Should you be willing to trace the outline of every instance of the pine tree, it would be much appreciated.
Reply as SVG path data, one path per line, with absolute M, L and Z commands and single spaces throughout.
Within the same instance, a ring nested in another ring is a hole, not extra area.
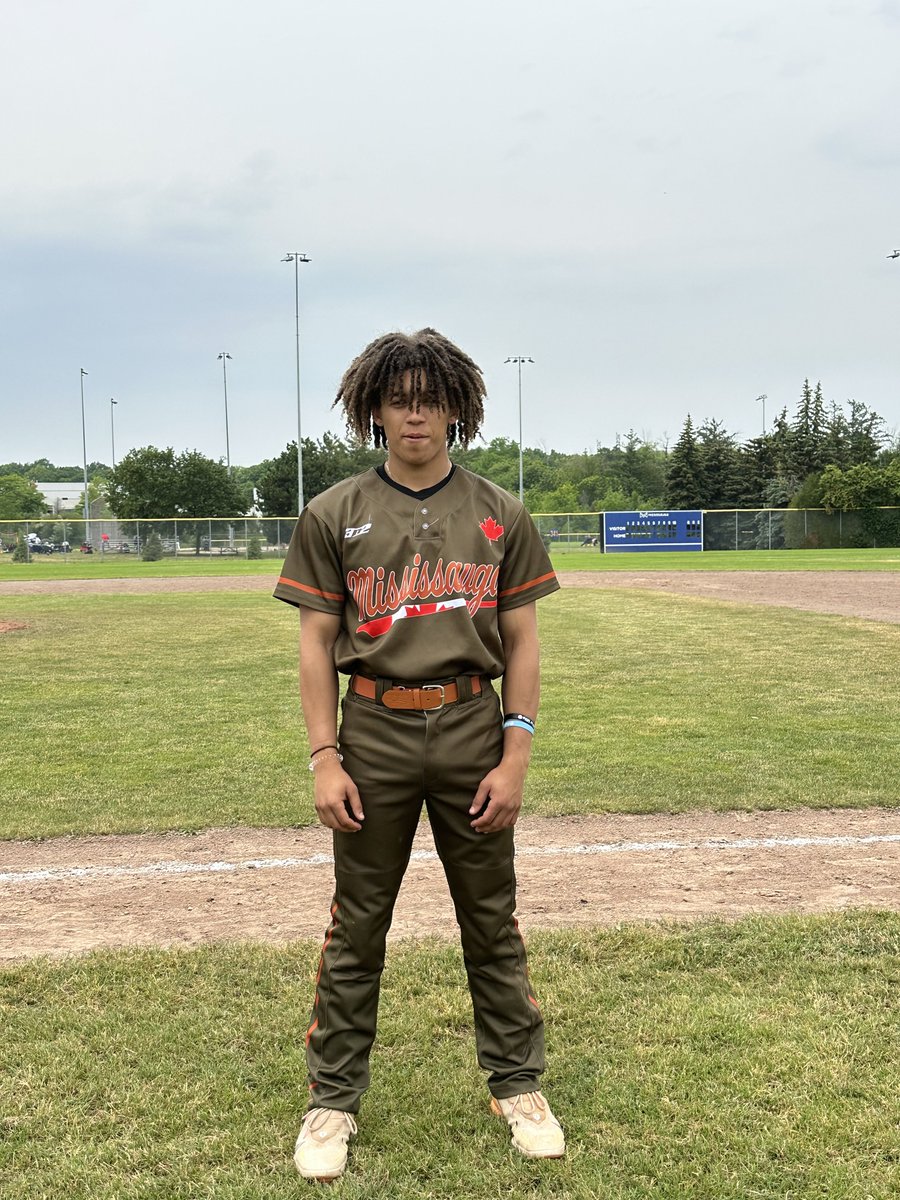
M 715 510 L 737 507 L 741 488 L 738 452 L 733 435 L 728 433 L 722 422 L 708 418 L 699 429 L 699 460 L 701 487 L 701 503 L 696 506 Z
M 784 478 L 795 478 L 794 434 L 789 422 L 786 407 L 775 417 L 771 434 L 771 442 L 774 459 L 776 474 Z
M 771 481 L 777 475 L 774 449 L 771 436 L 767 435 L 751 439 L 739 451 L 738 467 L 740 488 L 739 507 L 746 508 L 767 507 L 767 489 Z
M 850 413 L 848 427 L 848 454 L 850 465 L 872 464 L 876 461 L 881 447 L 887 440 L 883 418 L 860 401 L 849 399 Z
M 669 457 L 666 478 L 667 503 L 670 509 L 694 509 L 702 507 L 702 475 L 699 449 L 691 417 L 689 413 L 678 439 Z
M 826 423 L 821 383 L 817 383 L 815 392 L 811 389 L 809 380 L 805 378 L 800 401 L 795 419 L 791 426 L 793 438 L 792 445 L 792 471 L 798 478 L 803 479 L 822 470 L 824 465 L 823 450 L 826 433 Z
M 843 470 L 849 463 L 849 426 L 840 407 L 836 402 L 832 402 L 826 422 L 823 444 L 823 461 L 825 466 L 834 465 Z

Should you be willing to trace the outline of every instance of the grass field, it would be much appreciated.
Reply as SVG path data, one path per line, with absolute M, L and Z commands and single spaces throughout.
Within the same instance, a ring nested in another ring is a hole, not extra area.
M 881 805 L 896 805 L 900 762 L 900 627 L 779 609 L 767 610 L 646 592 L 566 590 L 542 602 L 543 702 L 525 810 L 548 815 L 584 812 Z M 0 639 L 3 683 L 0 705 L 6 765 L 0 776 L 0 837 L 32 837 L 52 834 L 198 828 L 211 825 L 303 825 L 314 820 L 296 687 L 296 613 L 253 591 L 188 594 L 7 597 L 0 616 L 28 626 Z
M 531 938 L 532 976 L 548 1022 L 549 1071 L 544 1085 L 568 1131 L 569 1155 L 562 1162 L 528 1163 L 509 1149 L 505 1128 L 488 1114 L 483 1079 L 475 1066 L 470 1010 L 458 950 L 438 943 L 395 947 L 386 972 L 371 1091 L 366 1096 L 348 1175 L 328 1193 L 356 1200 L 481 1200 L 538 1195 L 581 1200 L 782 1200 L 789 1198 L 880 1199 L 900 1193 L 896 1072 L 896 996 L 900 981 L 900 918 L 895 914 L 848 914 L 818 918 L 747 919 L 738 923 L 545 934 Z M 60 963 L 33 962 L 0 970 L 0 1194 L 7 1200 L 70 1196 L 104 1200 L 170 1200 L 174 1197 L 259 1200 L 311 1193 L 295 1177 L 289 1157 L 306 1098 L 302 1042 L 318 948 L 306 943 L 280 949 L 237 945 L 191 951 L 99 954 Z
M 474 1056 L 470 1009 L 458 949 L 439 942 L 394 947 L 386 973 L 374 1072 L 348 1174 L 329 1194 L 356 1200 L 488 1200 L 537 1194 L 567 1200 L 884 1200 L 899 1193 L 896 994 L 900 981 L 900 914 L 850 914 L 550 933 L 530 937 L 531 974 L 548 1021 L 548 1092 L 568 1131 L 570 1154 L 559 1163 L 527 1163 L 510 1150 L 504 1127 L 489 1116 Z M 89 1197 L 93 1200 L 263 1200 L 313 1193 L 296 1179 L 289 1156 L 305 1102 L 303 1038 L 319 947 L 303 942 L 284 948 L 229 944 L 190 951 L 129 951 L 0 967 L 0 1195 L 5 1200 Z M 900 627 L 785 610 L 766 610 L 665 595 L 611 591 L 562 591 L 541 604 L 545 695 L 525 809 L 546 814 L 899 803 Z M 226 592 L 199 594 L 2 597 L 0 617 L 28 626 L 0 637 L 2 768 L 0 772 L 0 837 L 249 824 L 304 824 L 314 820 L 296 689 L 296 615 L 263 594 Z M 851 552 L 796 555 L 813 569 L 899 569 L 900 552 Z M 572 551 L 564 560 L 572 568 L 657 569 L 669 555 L 608 559 Z M 132 574 L 182 573 L 182 563 L 127 563 Z M 702 566 L 745 557 L 758 569 L 763 555 L 696 555 Z M 229 573 L 275 569 L 278 564 L 224 560 Z M 63 578 L 42 561 L 15 578 Z M 774 569 L 801 569 L 777 554 Z M 77 564 L 92 579 L 95 562 Z
M 715 551 L 700 553 L 678 553 L 670 552 L 601 554 L 596 550 L 576 548 L 554 550 L 551 555 L 554 567 L 561 572 L 572 570 L 624 571 L 766 570 L 790 571 L 833 570 L 900 571 L 900 549 L 797 550 L 793 551 Z M 260 559 L 201 557 L 191 555 L 144 563 L 135 557 L 116 555 L 84 557 L 73 553 L 68 558 L 35 556 L 31 563 L 13 564 L 9 555 L 0 555 L 0 583 L 15 580 L 47 580 L 240 575 L 278 573 L 283 559 L 271 557 Z

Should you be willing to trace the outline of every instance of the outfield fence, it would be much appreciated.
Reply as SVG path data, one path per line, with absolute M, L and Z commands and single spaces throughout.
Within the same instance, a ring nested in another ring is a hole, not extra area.
M 113 518 L 73 519 L 50 515 L 37 520 L 0 521 L 0 549 L 8 553 L 21 541 L 27 555 L 84 553 L 173 557 L 278 557 L 284 555 L 296 522 L 296 517 L 174 518 L 126 521 Z M 818 509 L 736 509 L 703 511 L 703 550 L 754 550 L 900 547 L 900 507 L 847 512 Z M 547 546 L 560 550 L 588 547 L 602 552 L 603 512 L 532 514 Z
M 900 547 L 900 507 L 846 512 L 817 509 L 749 509 L 703 510 L 703 550 L 754 550 Z M 580 513 L 532 514 L 547 545 L 561 550 L 589 546 L 602 551 L 604 513 Z
M 41 520 L 0 521 L 0 542 L 4 551 L 11 551 L 21 540 L 29 557 L 50 554 L 90 553 L 104 555 L 129 555 L 167 557 L 276 557 L 285 554 L 297 518 L 261 518 L 251 517 L 229 518 L 175 518 L 126 521 L 113 518 L 73 519 L 50 516 Z

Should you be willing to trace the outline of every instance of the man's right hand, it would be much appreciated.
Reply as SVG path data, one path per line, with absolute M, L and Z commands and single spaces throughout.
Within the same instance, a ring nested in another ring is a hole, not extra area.
M 358 832 L 362 827 L 364 812 L 357 787 L 336 757 L 320 763 L 315 769 L 315 808 L 320 822 L 327 827 L 341 832 Z

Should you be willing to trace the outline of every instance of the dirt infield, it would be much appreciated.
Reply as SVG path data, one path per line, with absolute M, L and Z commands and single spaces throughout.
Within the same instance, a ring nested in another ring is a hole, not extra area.
M 900 812 L 893 810 L 788 812 L 522 819 L 518 831 L 519 916 L 523 929 L 597 925 L 652 919 L 688 920 L 714 915 L 732 919 L 745 914 L 834 911 L 849 907 L 900 908 Z M 0 959 L 79 953 L 99 947 L 188 946 L 236 938 L 280 943 L 303 936 L 321 937 L 331 896 L 330 834 L 320 827 L 288 830 L 230 829 L 184 835 L 66 838 L 30 843 L 0 842 Z M 455 918 L 427 825 L 422 825 L 397 907 L 392 937 L 455 936 Z
M 900 572 L 807 572 L 789 571 L 745 572 L 696 571 L 683 572 L 560 572 L 560 581 L 565 588 L 639 588 L 717 600 L 830 613 L 900 624 Z M 75 594 L 156 594 L 170 592 L 234 591 L 272 591 L 275 576 L 264 575 L 58 581 L 44 580 L 3 582 L 0 586 L 0 602 L 4 595 Z
M 522 819 L 518 831 L 519 906 L 522 928 L 594 925 L 621 921 L 837 910 L 853 906 L 900 909 L 900 809 L 880 809 Z M 322 828 L 209 830 L 197 835 L 144 835 L 54 839 L 38 842 L 0 842 L 0 960 L 141 945 L 188 946 L 237 938 L 278 942 L 321 934 L 331 893 L 330 835 Z M 562 574 L 563 586 L 652 589 L 722 601 L 792 608 L 900 624 L 900 579 L 894 573 L 782 572 L 615 573 Z M 392 937 L 454 934 L 452 907 L 426 824 L 422 827 L 397 908 Z M 272 576 L 5 583 L 0 595 L 80 593 L 164 593 L 177 591 L 272 590 Z

